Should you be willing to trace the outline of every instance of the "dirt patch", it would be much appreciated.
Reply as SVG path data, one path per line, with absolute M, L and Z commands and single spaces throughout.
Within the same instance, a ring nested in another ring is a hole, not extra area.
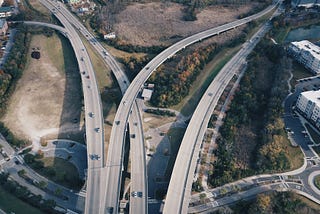
M 66 51 L 62 49 L 63 41 L 55 34 L 49 38 L 42 35 L 33 36 L 30 47 L 26 69 L 22 77 L 19 81 L 16 89 L 10 101 L 7 113 L 3 119 L 4 122 L 17 137 L 34 141 L 38 140 L 42 137 L 51 138 L 66 137 L 70 134 L 81 134 L 81 127 L 84 123 L 80 120 L 81 110 L 81 97 L 79 80 L 76 68 L 72 67 L 72 63 L 66 61 L 72 57 L 61 54 Z M 31 58 L 31 52 L 34 47 L 40 48 L 41 56 L 39 60 Z
M 203 10 L 197 14 L 197 20 L 192 22 L 182 20 L 183 14 L 182 12 L 183 6 L 177 3 L 163 2 L 155 2 L 153 3 L 142 4 L 138 3 L 127 6 L 125 10 L 124 10 L 116 16 L 116 22 L 114 25 L 114 30 L 119 38 L 133 45 L 147 46 L 160 45 L 167 45 L 189 35 L 235 20 L 239 14 L 243 14 L 249 11 L 254 5 L 245 5 L 237 7 L 233 7 L 213 6 Z
M 146 113 L 144 111 L 143 116 L 143 123 L 144 131 L 146 131 L 150 129 L 151 128 L 156 128 L 169 123 L 174 122 L 176 121 L 176 117 L 166 117 L 152 114 Z

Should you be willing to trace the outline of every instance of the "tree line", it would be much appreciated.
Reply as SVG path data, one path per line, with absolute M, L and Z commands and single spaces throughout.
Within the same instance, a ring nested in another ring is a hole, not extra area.
M 153 106 L 160 107 L 169 107 L 177 104 L 184 98 L 188 95 L 191 86 L 206 64 L 206 63 L 210 62 L 219 51 L 224 48 L 233 47 L 245 42 L 247 34 L 250 30 L 256 26 L 257 22 L 253 22 L 248 24 L 244 30 L 237 37 L 232 39 L 228 41 L 222 45 L 218 45 L 215 43 L 202 47 L 194 48 L 196 49 L 187 48 L 187 54 L 182 55 L 178 53 L 168 60 L 153 73 L 149 79 L 148 82 L 155 84 L 155 89 L 150 101 Z
M 56 202 L 53 200 L 49 200 L 43 199 L 41 195 L 36 195 L 30 192 L 26 187 L 21 185 L 15 181 L 9 179 L 9 174 L 7 173 L 0 173 L 0 184 L 4 189 L 6 191 L 14 195 L 21 200 L 26 202 L 32 206 L 38 208 L 44 212 L 47 213 L 57 214 L 61 212 L 54 210 L 55 205 L 56 207 Z
M 281 171 L 286 170 L 290 168 L 289 156 L 283 143 L 286 136 L 283 123 L 281 119 L 281 114 L 283 113 L 282 102 L 287 93 L 287 85 L 284 80 L 289 76 L 284 70 L 283 59 L 284 52 L 281 46 L 273 44 L 264 38 L 257 46 L 254 51 L 250 56 L 247 70 L 240 83 L 240 86 L 236 93 L 224 120 L 224 124 L 220 127 L 220 136 L 217 141 L 218 147 L 214 153 L 217 159 L 213 164 L 214 171 L 210 172 L 209 183 L 213 186 L 217 186 L 258 173 Z M 250 148 L 250 151 L 243 151 L 248 153 L 249 158 L 246 158 L 247 164 L 243 161 L 242 152 L 243 148 Z M 252 132 L 252 136 L 247 135 Z

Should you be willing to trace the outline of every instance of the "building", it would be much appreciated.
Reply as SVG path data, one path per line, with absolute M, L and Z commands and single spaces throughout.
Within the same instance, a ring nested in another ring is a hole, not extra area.
M 12 8 L 10 7 L 0 7 L 0 18 L 4 18 L 9 17 L 12 15 Z
M 291 43 L 288 48 L 288 52 L 299 62 L 302 64 L 314 74 L 320 74 L 320 47 L 306 40 L 301 40 L 303 41 L 295 42 L 291 42 Z
M 151 98 L 153 91 L 154 90 L 147 89 L 143 89 L 142 95 L 141 95 L 144 99 L 145 101 L 149 101 Z
M 107 39 L 105 40 L 110 39 L 115 39 L 116 37 L 116 36 L 115 32 L 110 32 L 112 33 L 106 34 L 104 35 L 104 39 Z
M 320 6 L 320 1 L 318 0 L 292 0 L 291 3 L 292 6 L 295 7 L 304 7 L 308 8 L 312 7 L 316 5 Z
M 320 90 L 316 91 L 310 91 L 302 92 L 299 96 L 296 105 L 297 109 L 308 119 L 309 119 L 314 123 L 316 127 L 320 128 Z
M 6 34 L 8 29 L 8 25 L 5 19 L 0 19 L 0 36 L 2 36 Z

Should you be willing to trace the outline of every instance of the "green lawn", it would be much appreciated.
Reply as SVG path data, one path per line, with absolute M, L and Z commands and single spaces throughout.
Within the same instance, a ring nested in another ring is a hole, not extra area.
M 170 150 L 171 150 L 170 154 L 170 158 L 166 169 L 165 176 L 168 180 L 170 178 L 174 165 L 178 151 L 180 147 L 181 142 L 185 132 L 185 128 L 171 128 L 167 133 L 167 135 L 170 141 Z
M 316 176 L 314 179 L 314 183 L 317 188 L 320 189 L 320 175 Z
M 41 174 L 62 185 L 71 188 L 75 189 L 79 189 L 81 188 L 83 183 L 80 181 L 78 172 L 75 166 L 69 162 L 63 159 L 59 158 L 58 158 L 49 157 L 40 159 L 44 164 L 44 169 L 40 170 L 40 174 Z M 53 169 L 55 171 L 54 175 L 48 173 L 45 169 L 45 168 L 49 168 L 48 167 Z
M 21 200 L 6 191 L 0 186 L 0 208 L 7 213 L 26 214 L 41 214 L 44 213 Z
M 293 77 L 291 81 L 291 85 L 294 86 L 296 83 L 298 79 L 306 78 L 312 76 L 313 76 L 304 66 L 293 60 L 292 65 L 292 69 Z
M 114 83 L 113 84 L 112 72 L 108 66 L 105 63 L 102 58 L 96 51 L 89 43 L 84 37 L 82 37 L 82 41 L 84 44 L 87 50 L 90 57 L 91 62 L 92 62 L 95 73 L 96 79 L 100 90 L 101 90 L 105 87 L 112 87 Z

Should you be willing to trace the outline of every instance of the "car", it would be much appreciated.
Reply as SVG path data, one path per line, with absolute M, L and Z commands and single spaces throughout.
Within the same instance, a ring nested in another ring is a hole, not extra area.
M 152 157 L 153 157 L 153 155 L 148 153 L 147 156 Z
M 90 79 L 90 76 L 88 75 L 85 77 L 88 79 Z
M 100 132 L 100 128 L 98 127 L 94 129 L 96 130 L 95 131 L 99 133 Z
M 142 192 L 139 192 L 135 191 L 131 193 L 131 196 L 134 197 L 140 197 L 141 199 L 142 195 Z
M 82 71 L 83 76 L 85 73 L 85 71 Z
M 107 207 L 107 209 L 106 210 L 108 214 L 113 214 L 113 207 Z
M 135 138 L 135 134 L 131 134 L 131 138 Z
M 84 59 L 85 58 L 81 57 L 81 61 L 84 61 Z
M 115 124 L 118 125 L 120 124 L 120 121 L 115 121 Z
M 89 112 L 89 116 L 93 118 L 94 118 L 95 114 L 93 112 Z
M 100 156 L 96 154 L 91 154 L 90 157 L 90 159 L 95 160 L 99 160 L 100 158 Z

